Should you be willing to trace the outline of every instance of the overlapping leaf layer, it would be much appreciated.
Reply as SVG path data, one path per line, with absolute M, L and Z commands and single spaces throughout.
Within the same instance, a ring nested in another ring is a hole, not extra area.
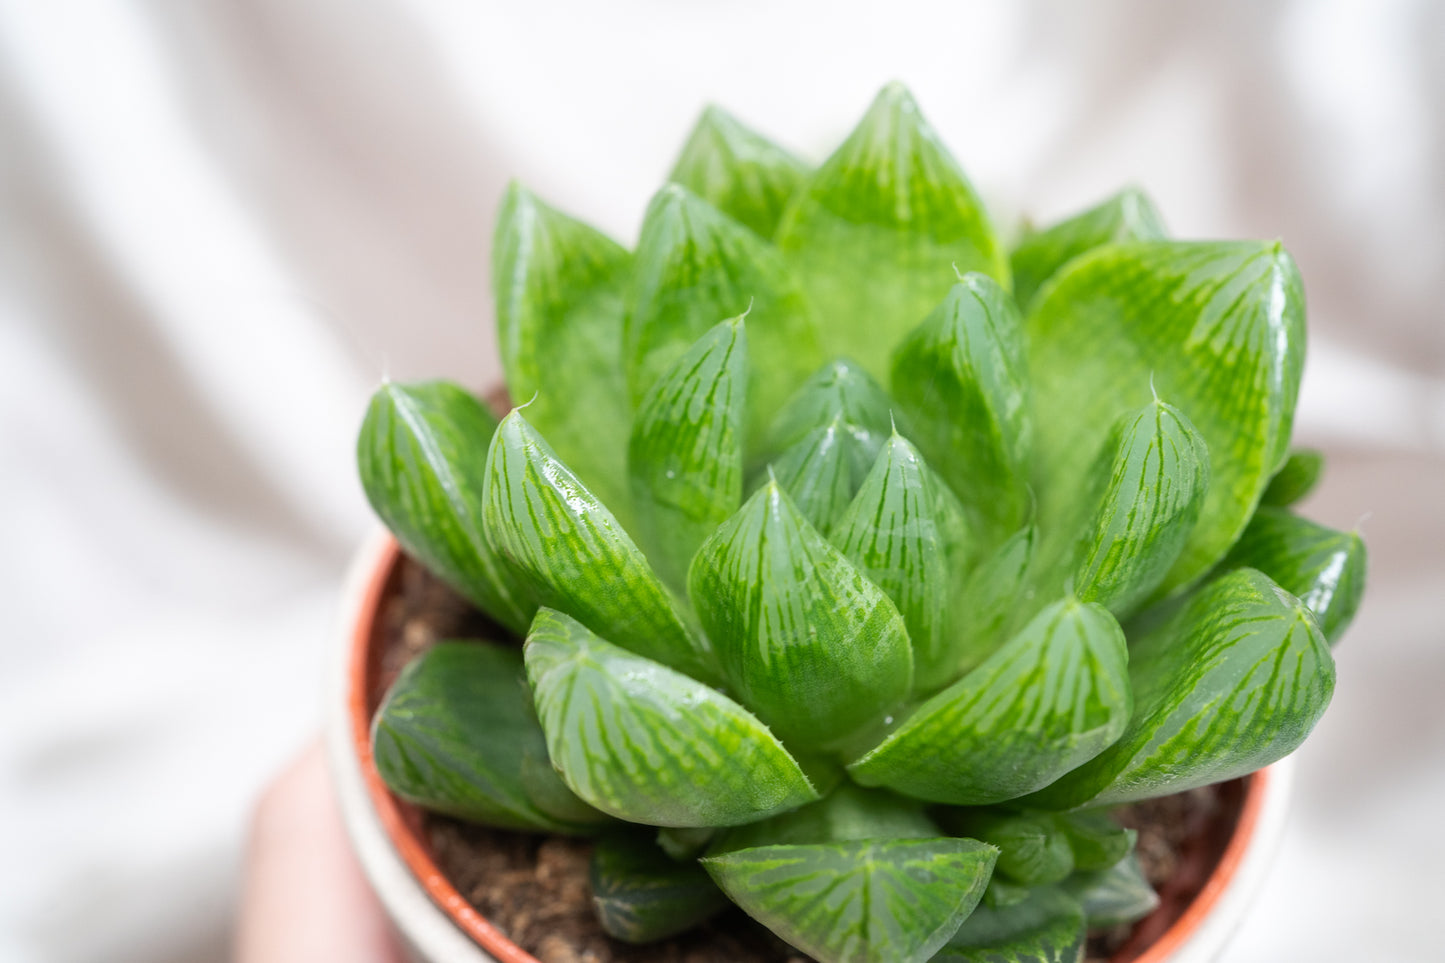
M 1363 594 L 1365 555 L 1360 537 L 1309 522 L 1290 509 L 1320 477 L 1318 453 L 1287 451 L 1304 352 L 1304 300 L 1296 267 L 1278 243 L 1170 241 L 1150 200 L 1134 188 L 1006 247 L 967 178 L 905 90 L 884 89 L 855 131 L 814 170 L 715 107 L 705 112 L 646 216 L 635 253 L 514 186 L 499 217 L 493 269 L 502 362 L 516 408 L 499 422 L 470 393 L 449 383 L 383 386 L 368 412 L 357 450 L 366 495 L 406 550 L 496 623 L 490 639 L 448 641 L 417 658 L 396 683 L 374 721 L 377 766 L 397 794 L 442 813 L 524 831 L 600 834 L 591 881 L 602 928 L 621 941 L 670 937 L 732 903 L 822 963 L 865 961 L 1078 961 L 1087 927 L 1130 923 L 1157 902 L 1131 854 L 1134 840 L 1100 808 L 1246 774 L 1294 750 L 1327 707 L 1335 678 L 1331 650 Z

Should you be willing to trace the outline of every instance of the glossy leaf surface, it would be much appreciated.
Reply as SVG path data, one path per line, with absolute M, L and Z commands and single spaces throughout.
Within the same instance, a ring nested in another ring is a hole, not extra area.
M 822 361 L 813 313 L 776 248 L 676 183 L 662 188 L 648 207 L 637 249 L 626 334 L 625 353 L 631 399 L 639 403 L 652 385 L 698 339 L 722 320 L 746 313 L 750 351 L 749 408 L 760 428 Z
M 1125 730 L 1131 707 L 1125 640 L 1117 623 L 1104 608 L 1069 598 L 1044 610 L 1014 638 L 959 681 L 924 703 L 877 747 L 848 767 L 854 779 L 865 785 L 882 785 L 922 799 L 958 805 L 981 805 L 1015 798 L 1044 786 L 1103 751 Z
M 648 556 L 668 583 L 682 590 L 691 558 L 702 541 L 738 509 L 742 501 L 744 413 L 747 376 L 746 335 L 741 318 L 718 324 L 694 345 L 649 390 L 635 416 L 629 449 L 628 464 L 639 539 L 648 547 Z
M 1063 889 L 1080 901 L 1090 927 L 1101 928 L 1132 923 L 1146 916 L 1159 906 L 1160 899 L 1145 877 L 1137 857 L 1131 854 L 1110 868 L 1076 873 L 1062 884 Z
M 1324 463 L 1324 454 L 1316 449 L 1293 449 L 1283 466 L 1270 481 L 1261 499 L 1261 505 L 1286 507 L 1301 501 L 1314 489 L 1323 473 Z
M 842 518 L 866 476 L 865 463 L 869 450 L 838 414 L 832 421 L 814 430 L 783 452 L 768 468 L 761 483 L 773 480 L 787 493 L 802 516 L 821 534 L 827 535 Z
M 1167 235 L 1160 216 L 1153 202 L 1139 188 L 1126 188 L 1098 205 L 1044 229 L 1027 233 L 1012 253 L 1011 260 L 1015 297 L 1020 305 L 1027 306 L 1034 295 L 1059 269 L 1076 257 L 1104 244 L 1131 241 L 1163 240 Z
M 1278 244 L 1258 242 L 1142 242 L 1103 247 L 1072 262 L 1036 300 L 1026 321 L 1029 367 L 1034 387 L 1037 485 L 1041 532 L 1068 526 L 1071 495 L 1118 417 L 1145 402 L 1152 377 L 1157 393 L 1186 413 L 1208 446 L 1211 483 L 1197 525 L 1159 591 L 1165 593 L 1195 579 L 1214 565 L 1241 533 L 1265 487 L 1285 457 L 1304 355 L 1304 297 L 1294 263 Z
M 980 271 L 1008 284 L 1008 262 L 982 204 L 960 167 L 922 116 L 915 101 L 901 85 L 892 84 L 880 93 L 856 129 L 798 192 L 779 225 L 777 243 L 789 257 L 825 327 L 825 347 L 828 353 L 856 358 L 876 377 L 886 377 L 889 353 L 895 343 L 937 305 L 955 281 L 955 271 Z
M 697 121 L 669 177 L 764 238 L 772 237 L 786 205 L 808 176 L 809 169 L 794 156 L 746 126 L 718 106 L 708 106 Z
M 794 446 L 818 429 L 839 419 L 858 444 L 859 479 L 871 466 L 883 444 L 893 432 L 896 414 L 894 402 L 878 383 L 856 362 L 842 358 L 824 364 L 806 380 L 775 415 L 760 445 L 763 458 L 772 458 Z
M 1284 509 L 1265 506 L 1260 508 L 1224 562 L 1222 568 L 1249 567 L 1262 571 L 1283 588 L 1300 599 L 1317 617 L 1321 629 L 1332 644 L 1337 642 L 1353 618 L 1363 595 L 1367 564 L 1366 548 L 1358 533 L 1339 531 L 1299 517 Z
M 826 963 L 924 963 L 950 938 L 977 904 L 988 881 L 997 851 L 975 840 L 940 838 L 934 839 L 861 841 L 756 847 L 706 858 L 701 862 L 731 899 L 750 915 L 792 945 Z
M 371 731 L 377 768 L 389 788 L 402 798 L 432 810 L 501 828 L 574 834 L 592 831 L 610 819 L 574 797 L 547 763 L 546 740 L 530 705 L 520 651 L 484 642 L 442 642 L 411 661 L 396 680 L 378 712 Z M 572 797 L 565 819 L 553 799 Z
M 1173 618 L 1131 643 L 1130 672 L 1136 706 L 1124 736 L 1098 756 L 1029 800 L 1050 808 L 1110 805 L 1171 793 L 1240 776 L 1266 766 L 1296 749 L 1326 709 L 1334 688 L 1334 663 L 1313 615 L 1298 601 L 1254 569 L 1239 569 L 1219 577 L 1200 589 Z
M 628 943 L 648 943 L 676 935 L 712 917 L 729 905 L 728 899 L 696 861 L 679 862 L 671 858 L 643 835 L 613 835 L 600 839 L 594 851 L 590 869 L 590 882 L 596 914 L 607 934 Z
M 913 426 L 913 438 L 933 466 L 946 479 L 975 517 L 975 523 L 993 545 L 1019 528 L 1029 507 L 1028 474 L 1033 432 L 1029 381 L 1025 362 L 1022 323 L 1010 295 L 988 276 L 971 272 L 951 287 L 942 301 L 893 351 L 890 389 Z
M 621 351 L 625 296 L 632 259 L 622 247 L 593 228 L 550 207 L 514 182 L 509 188 L 498 217 L 493 246 L 492 273 L 500 354 L 510 395 L 518 403 L 534 398 L 528 417 L 550 440 L 561 457 L 608 504 L 626 518 L 625 451 L 630 412 Z
M 407 553 L 504 626 L 524 632 L 536 607 L 528 588 L 509 571 L 487 540 L 479 498 L 485 477 L 486 449 L 498 422 L 479 400 L 455 384 L 438 381 L 409 385 L 383 384 L 372 398 L 357 443 L 359 475 L 370 504 Z
M 815 800 L 817 795 L 795 761 L 759 720 L 731 699 L 689 677 L 602 640 L 576 620 L 553 610 L 541 609 L 535 619 L 525 647 L 525 664 L 551 759 L 572 791 L 595 807 L 626 820 L 658 826 L 715 827 L 750 822 Z
M 483 496 L 484 517 L 492 543 L 522 576 L 542 604 L 565 612 L 605 637 L 633 651 L 705 679 L 715 676 L 704 640 L 685 626 L 665 588 L 616 518 L 563 463 L 517 409 L 504 419 L 492 441 Z
M 1031 889 L 1023 901 L 1004 907 L 979 906 L 940 953 L 933 958 L 933 963 L 1079 963 L 1083 960 L 1087 933 L 1084 913 L 1078 901 L 1056 886 Z
M 825 747 L 883 716 L 908 694 L 912 676 L 912 660 L 904 622 L 891 600 L 809 524 L 774 480 L 769 481 L 700 548 L 689 574 L 689 594 L 715 649 L 727 679 L 740 698 L 783 737 L 805 747 Z
M 961 548 L 950 551 L 949 541 L 960 538 L 961 524 L 950 525 L 939 514 L 943 485 L 911 443 L 895 433 L 887 442 L 848 509 L 831 532 L 830 539 L 858 569 L 893 600 L 905 622 L 912 645 L 915 688 L 930 692 L 953 680 L 961 656 L 948 618 Z

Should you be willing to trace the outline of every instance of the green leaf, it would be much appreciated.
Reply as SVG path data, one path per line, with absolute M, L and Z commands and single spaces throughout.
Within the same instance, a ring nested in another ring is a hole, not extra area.
M 574 475 L 517 409 L 503 420 L 491 443 L 482 508 L 492 544 L 520 573 L 542 604 L 565 612 L 625 648 L 705 679 L 716 676 L 704 639 L 686 627 L 665 587 L 612 513 Z
M 728 899 L 696 861 L 678 862 L 671 858 L 645 836 L 617 834 L 600 839 L 593 853 L 590 877 L 595 912 L 606 934 L 632 944 L 648 943 L 679 934 L 708 919 L 729 906 Z
M 669 371 L 653 385 L 639 408 L 633 426 L 628 462 L 639 536 L 663 578 L 681 590 L 685 586 L 687 567 L 701 542 L 738 509 L 742 501 L 744 408 L 747 373 L 747 341 L 742 318 L 718 324 L 678 359 Z
M 860 481 L 893 431 L 895 418 L 894 402 L 875 380 L 855 362 L 841 357 L 822 366 L 799 388 L 776 415 L 759 447 L 764 460 L 769 460 L 798 444 L 819 429 L 839 419 L 857 444 L 857 462 L 861 467 L 858 476 Z
M 624 458 L 631 406 L 623 373 L 622 343 L 625 295 L 632 259 L 623 248 L 593 228 L 554 209 L 514 182 L 509 188 L 498 217 L 493 246 L 492 273 L 500 354 L 510 395 L 516 402 L 534 398 L 528 416 L 583 481 L 624 518 L 627 512 Z
M 1210 486 L 1199 519 L 1181 555 L 1158 590 L 1162 595 L 1190 582 L 1213 566 L 1240 535 L 1265 487 L 1284 457 L 1292 423 L 1304 352 L 1304 297 L 1295 264 L 1276 242 L 1139 242 L 1102 247 L 1075 260 L 1038 297 L 1026 322 L 1029 365 L 1034 387 L 1036 476 L 1041 532 L 1068 527 L 1073 493 L 1118 416 L 1139 406 L 1143 389 L 1152 379 L 1158 393 L 1186 412 L 1208 446 L 1211 464 Z
M 817 329 L 810 308 L 778 250 L 677 183 L 661 189 L 648 207 L 637 250 L 624 350 L 632 402 L 640 402 L 650 388 L 696 340 L 724 319 L 746 314 L 752 363 L 749 367 L 748 406 L 753 431 L 760 431 L 767 417 L 776 411 L 821 362 Z
M 1017 813 L 985 809 L 951 810 L 942 817 L 949 832 L 982 840 L 1000 848 L 995 872 L 1011 882 L 1030 887 L 1057 883 L 1068 877 L 1075 867 L 1069 839 L 1051 813 Z
M 1105 750 L 1124 730 L 1131 708 L 1125 640 L 1115 620 L 1100 606 L 1068 598 L 1045 609 L 1006 645 L 961 679 L 923 704 L 878 746 L 848 767 L 854 779 L 864 785 L 882 785 L 921 799 L 958 805 L 981 805 L 1015 798 L 1044 786 Z
M 816 429 L 781 454 L 760 480 L 760 486 L 773 479 L 790 496 L 801 515 L 823 535 L 829 534 L 845 513 L 862 483 L 866 471 L 860 464 L 868 452 L 839 414 L 829 423 Z
M 726 696 L 680 673 L 607 642 L 570 617 L 546 608 L 538 611 L 523 654 L 551 760 L 569 787 L 595 807 L 625 820 L 657 826 L 717 827 L 754 821 L 815 800 L 817 795 L 796 762 L 758 719 Z
M 944 297 L 959 271 L 981 271 L 1008 285 L 1009 266 L 983 205 L 964 173 L 924 119 L 911 95 L 899 83 L 883 88 L 856 129 L 795 196 L 778 227 L 777 244 L 789 257 L 820 318 L 826 320 L 826 351 L 859 359 L 875 377 L 885 377 L 891 347 Z
M 1292 450 L 1283 466 L 1272 478 L 1261 499 L 1261 505 L 1285 507 L 1295 504 L 1310 494 L 1322 476 L 1324 465 L 1324 453 L 1314 449 L 1303 448 Z
M 410 555 L 504 626 L 524 632 L 537 605 L 526 588 L 503 564 L 486 539 L 480 500 L 486 465 L 485 449 L 497 426 L 496 419 L 474 396 L 452 383 L 437 381 L 410 385 L 382 384 L 371 400 L 357 443 L 359 475 L 373 509 Z
M 1028 305 L 1034 294 L 1069 261 L 1101 245 L 1117 242 L 1163 240 L 1167 235 L 1160 216 L 1153 202 L 1139 188 L 1129 187 L 1098 205 L 1042 230 L 1027 232 L 1013 252 L 1011 258 L 1015 297 L 1020 305 Z
M 899 343 L 892 356 L 891 392 L 909 418 L 919 448 L 960 497 L 991 545 L 1000 541 L 1020 527 L 1029 508 L 1028 469 L 1033 434 L 1029 380 L 1025 364 L 1022 323 L 1010 296 L 989 277 L 974 272 L 961 277 L 938 306 Z
M 1036 611 L 1034 588 L 1029 577 L 1037 541 L 1037 528 L 1031 524 L 1017 531 L 964 576 L 954 609 L 957 642 L 961 651 L 959 672 L 972 669 L 993 653 L 1011 637 L 1029 613 Z
M 762 237 L 772 238 L 786 204 L 808 177 L 809 169 L 792 155 L 741 123 L 730 114 L 716 106 L 708 106 L 695 125 L 669 177 Z
M 1296 516 L 1284 509 L 1265 506 L 1259 509 L 1241 537 L 1223 563 L 1222 568 L 1250 567 L 1260 570 L 1284 589 L 1297 597 L 1314 613 L 1325 636 L 1332 644 L 1337 642 L 1353 618 L 1363 595 L 1367 564 L 1366 548 L 1358 533 L 1339 531 Z
M 893 602 L 806 521 L 775 480 L 771 480 L 700 548 L 689 573 L 689 593 L 734 692 L 783 738 L 814 749 L 830 746 L 886 714 L 907 696 L 912 679 L 912 661 L 904 622 Z
M 715 842 L 709 855 L 767 845 L 796 845 L 871 839 L 933 838 L 943 835 L 936 823 L 925 814 L 925 804 L 887 791 L 861 788 L 845 781 L 821 801 L 762 821 L 730 829 Z
M 939 838 L 916 840 L 870 840 L 801 845 L 764 846 L 703 858 L 703 865 L 733 901 L 784 940 L 824 963 L 924 963 L 952 936 L 983 895 L 997 850 L 974 840 Z
M 705 849 L 717 834 L 717 830 L 712 827 L 661 827 L 656 834 L 656 845 L 673 860 L 682 861 L 694 860 Z
M 1120 826 L 1107 811 L 1093 810 L 1056 816 L 1056 822 L 1069 842 L 1076 870 L 1100 870 L 1114 866 L 1132 851 L 1137 837 L 1137 831 Z
M 838 549 L 893 600 L 903 618 L 912 644 L 915 688 L 933 692 L 953 679 L 962 654 L 947 618 L 961 549 L 950 550 L 949 541 L 958 537 L 962 524 L 948 525 L 938 511 L 950 496 L 939 492 L 947 486 L 937 478 L 914 446 L 895 432 L 886 444 L 853 501 L 829 536 Z
M 1152 403 L 1119 419 L 1089 475 L 1101 493 L 1085 507 L 1078 525 L 1060 530 L 1066 538 L 1070 532 L 1083 532 L 1065 558 L 1078 597 L 1104 605 L 1120 618 L 1127 618 L 1166 577 L 1183 550 L 1198 519 L 1209 485 L 1209 454 L 1201 437 L 1181 411 L 1157 399 Z M 1078 487 L 1087 499 L 1092 485 L 1086 483 Z M 1063 587 L 1043 585 L 1046 595 Z
M 1145 877 L 1136 855 L 1131 854 L 1109 868 L 1076 873 L 1062 884 L 1063 889 L 1081 902 L 1090 928 L 1102 928 L 1130 924 L 1152 913 L 1159 905 L 1159 898 Z
M 572 834 L 591 832 L 610 818 L 574 798 L 548 764 L 546 740 L 531 707 L 520 651 L 484 642 L 441 642 L 409 662 L 393 685 L 376 715 L 372 730 L 373 751 L 379 773 L 395 795 L 431 810 L 500 828 Z M 564 819 L 556 800 L 571 797 Z
M 1241 776 L 1277 761 L 1300 745 L 1328 706 L 1336 675 L 1328 646 L 1309 609 L 1256 570 L 1240 569 L 1218 577 L 1199 590 L 1174 617 L 1131 643 L 1130 674 L 1136 707 L 1123 737 L 1100 755 L 1027 800 L 1028 804 L 1058 809 L 1117 804 L 1176 792 Z
M 938 955 L 934 957 L 932 963 L 1083 963 L 1087 935 L 1084 913 L 1078 901 L 1056 887 L 1040 887 L 1030 891 L 1026 900 L 1003 908 L 980 905 Z

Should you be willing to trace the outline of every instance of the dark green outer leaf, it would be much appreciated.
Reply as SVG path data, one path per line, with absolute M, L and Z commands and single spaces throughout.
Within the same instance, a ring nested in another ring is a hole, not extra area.
M 746 313 L 751 358 L 748 393 L 750 432 L 760 432 L 770 417 L 822 362 L 814 314 L 779 252 L 760 237 L 675 183 L 661 189 L 648 208 L 636 253 L 624 352 L 631 398 L 635 404 L 690 346 L 722 320 Z
M 624 249 L 598 231 L 551 208 L 514 182 L 509 188 L 498 217 L 493 248 L 492 272 L 499 346 L 510 395 L 519 403 L 535 397 L 528 416 L 580 478 L 625 520 L 628 516 L 624 457 L 631 407 L 623 374 L 622 341 L 625 293 L 632 261 Z
M 1018 529 L 1029 509 L 1028 472 L 1033 433 L 1029 381 L 1025 363 L 1022 323 L 1011 298 L 996 282 L 980 273 L 965 274 L 940 303 L 893 351 L 890 388 L 912 426 L 912 436 L 936 470 L 949 482 L 992 545 Z
M 886 444 L 855 498 L 829 536 L 837 548 L 892 599 L 904 619 L 912 646 L 915 688 L 932 692 L 954 679 L 961 656 L 948 617 L 955 575 L 951 570 L 962 550 L 950 551 L 949 538 L 956 538 L 959 526 L 948 527 L 939 516 L 941 479 L 937 478 L 911 443 L 895 433 Z
M 1292 505 L 1302 500 L 1314 489 L 1323 473 L 1324 463 L 1323 453 L 1317 450 L 1304 448 L 1291 451 L 1285 463 L 1271 480 L 1261 499 L 1261 504 L 1280 507 Z
M 1062 888 L 1082 903 L 1090 928 L 1100 928 L 1132 923 L 1146 916 L 1159 906 L 1160 899 L 1146 879 L 1136 855 L 1131 854 L 1110 868 L 1076 873 L 1062 884 Z
M 666 589 L 611 512 L 566 467 L 517 409 L 503 420 L 492 441 L 483 496 L 484 516 L 492 544 L 525 580 L 542 604 L 564 611 L 598 633 L 635 652 L 706 679 L 716 677 L 705 640 L 685 626 Z
M 752 822 L 819 798 L 798 765 L 761 722 L 726 696 L 680 673 L 608 643 L 566 615 L 546 608 L 539 611 L 523 653 L 551 759 L 569 788 L 597 808 L 627 820 L 656 826 L 713 827 Z
M 775 481 L 771 480 L 700 548 L 689 574 L 689 594 L 715 648 L 727 679 L 740 699 L 786 739 L 814 749 L 830 746 L 884 715 L 907 696 L 912 679 L 912 660 L 903 619 L 887 596 L 809 525 Z
M 1026 900 L 1000 909 L 981 904 L 939 954 L 934 957 L 932 963 L 1081 963 L 1084 957 L 1086 937 L 1085 917 L 1078 901 L 1056 887 L 1041 887 L 1029 891 Z
M 488 643 L 443 641 L 409 663 L 390 689 L 372 725 L 373 749 L 378 770 L 390 789 L 402 798 L 437 812 L 501 828 L 572 834 L 591 832 L 610 818 L 573 797 L 548 764 L 545 738 L 532 710 L 520 651 Z M 569 797 L 571 803 L 564 808 L 556 801 Z
M 1080 598 L 1102 604 L 1124 619 L 1163 581 L 1185 547 L 1206 498 L 1209 476 L 1209 453 L 1201 437 L 1181 411 L 1156 399 L 1136 414 L 1123 416 L 1106 444 L 1095 472 L 1104 483 L 1102 496 L 1092 511 L 1092 519 L 1079 528 L 1086 534 L 1074 550 L 1073 583 Z
M 496 428 L 496 419 L 474 396 L 454 384 L 439 381 L 410 385 L 383 384 L 373 397 L 359 435 L 357 453 L 360 478 L 372 507 L 406 552 L 496 620 L 515 631 L 524 632 L 537 605 L 527 589 L 502 563 L 486 538 L 480 502 L 486 467 L 485 449 Z
M 1334 688 L 1334 663 L 1313 615 L 1298 601 L 1254 569 L 1239 569 L 1210 581 L 1173 618 L 1131 644 L 1130 671 L 1136 707 L 1125 734 L 1103 753 L 1028 800 L 1029 804 L 1061 809 L 1115 804 L 1167 794 L 1240 776 L 1277 761 L 1299 746 L 1327 707 Z
M 753 461 L 770 460 L 836 419 L 841 421 L 859 444 L 860 481 L 893 431 L 895 418 L 894 402 L 876 381 L 857 363 L 840 357 L 824 365 L 810 376 L 777 413 L 757 449 L 761 456 Z
M 942 838 L 934 839 L 866 841 L 756 847 L 703 859 L 705 868 L 735 903 L 786 941 L 824 963 L 925 963 L 956 931 L 983 895 L 997 851 L 973 840 Z
M 919 798 L 958 805 L 979 805 L 1012 799 L 1042 787 L 1101 752 L 1123 733 L 1131 709 L 1125 642 L 1118 625 L 1104 608 L 1069 598 L 1046 609 L 1008 643 L 962 679 L 923 704 L 876 748 L 848 767 L 854 779 L 864 785 L 883 785 Z
M 876 377 L 886 377 L 889 352 L 895 343 L 941 300 L 955 279 L 954 271 L 981 271 L 1008 285 L 1008 262 L 982 204 L 960 167 L 922 116 L 914 100 L 900 84 L 884 88 L 858 126 L 793 199 L 778 228 L 777 243 L 789 257 L 825 327 L 825 350 L 859 359 Z
M 1073 854 L 1075 869 L 1084 871 L 1106 869 L 1115 865 L 1133 850 L 1138 832 L 1123 827 L 1113 819 L 1107 811 L 1096 810 L 1057 815 L 1056 822 L 1067 839 Z
M 1027 306 L 1040 287 L 1070 260 L 1099 246 L 1115 242 L 1161 240 L 1167 236 L 1160 216 L 1152 201 L 1140 189 L 1131 187 L 1116 194 L 1100 204 L 1040 231 L 1027 233 L 1011 255 L 1015 297 L 1020 305 Z
M 1363 595 L 1367 564 L 1366 548 L 1358 533 L 1338 531 L 1296 516 L 1284 509 L 1265 506 L 1259 509 L 1243 535 L 1222 564 L 1222 568 L 1250 567 L 1262 571 L 1283 588 L 1300 599 L 1317 617 L 1321 629 L 1332 644 L 1337 642 L 1353 618 Z
M 787 203 L 809 175 L 806 165 L 778 146 L 745 126 L 721 108 L 709 105 L 697 121 L 669 177 L 764 238 L 771 238 Z
M 618 834 L 600 839 L 593 854 L 590 877 L 594 908 L 605 932 L 628 943 L 648 943 L 684 932 L 730 906 L 728 899 L 696 861 L 679 862 L 672 859 L 645 836 Z
M 1105 246 L 1076 260 L 1041 291 L 1027 320 L 1029 367 L 1035 390 L 1036 460 L 1041 532 L 1066 524 L 1069 496 L 1118 416 L 1140 405 L 1143 388 L 1153 379 L 1158 393 L 1185 411 L 1208 444 L 1212 481 L 1197 526 L 1159 592 L 1168 592 L 1195 579 L 1215 564 L 1242 531 L 1267 483 L 1285 457 L 1304 355 L 1304 301 L 1295 264 L 1276 242 L 1144 242 Z
M 742 498 L 743 474 L 743 425 L 747 372 L 747 340 L 741 318 L 719 324 L 695 344 L 651 388 L 639 408 L 633 425 L 628 463 L 639 537 L 662 577 L 679 590 L 684 589 L 688 566 L 700 543 L 739 508 Z

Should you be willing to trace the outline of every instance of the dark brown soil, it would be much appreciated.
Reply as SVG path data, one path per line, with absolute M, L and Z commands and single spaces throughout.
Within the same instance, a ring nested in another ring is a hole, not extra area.
M 591 848 L 586 841 L 499 831 L 429 814 L 422 819 L 436 862 L 461 895 L 513 941 L 545 963 L 810 963 L 808 959 L 738 911 L 730 912 L 681 937 L 639 948 L 607 937 L 594 917 L 587 874 Z M 1139 923 L 1090 934 L 1086 963 L 1126 963 L 1141 954 L 1183 913 L 1219 860 L 1238 817 L 1243 783 L 1236 781 L 1120 808 L 1120 821 L 1139 831 L 1138 852 L 1144 872 L 1161 896 L 1161 908 Z M 410 659 L 440 639 L 476 636 L 502 642 L 509 637 L 420 566 L 403 557 L 379 621 L 375 642 L 383 646 L 373 705 Z

